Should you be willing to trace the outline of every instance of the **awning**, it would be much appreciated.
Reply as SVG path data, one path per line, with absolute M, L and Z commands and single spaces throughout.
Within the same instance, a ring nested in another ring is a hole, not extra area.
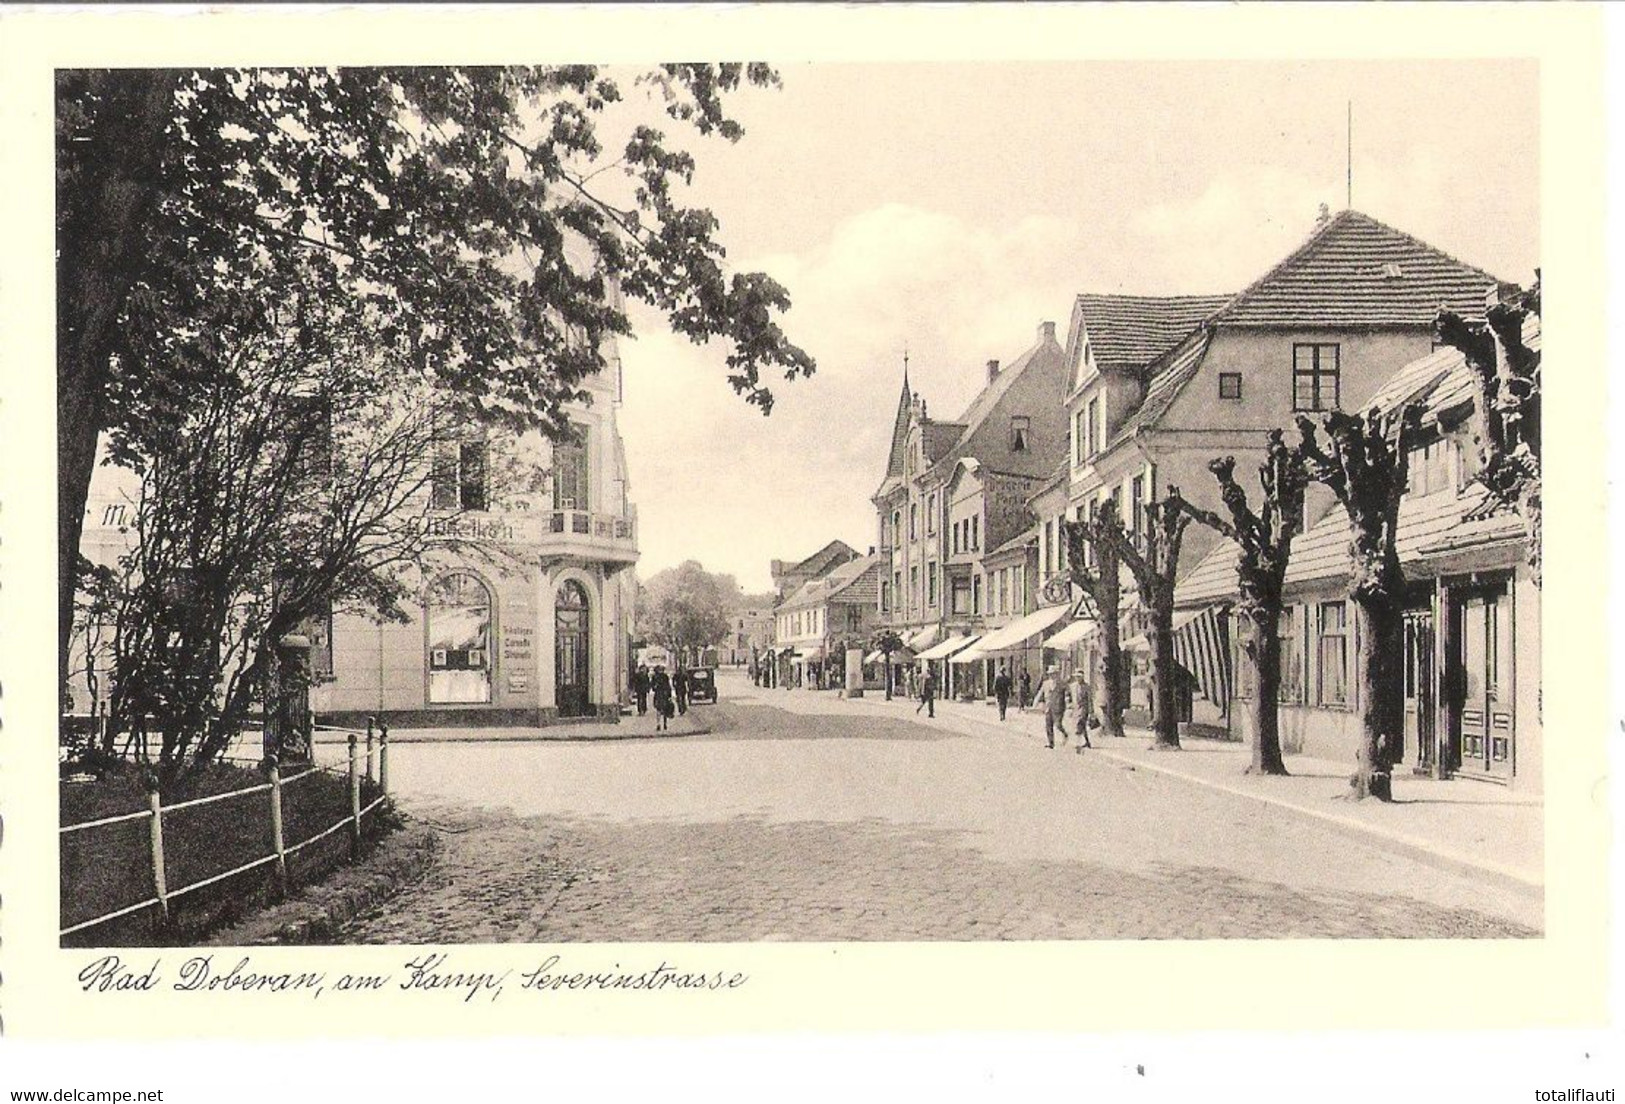
M 1053 625 L 1068 615 L 1071 608 L 1070 604 L 1062 604 L 1043 608 L 1024 616 L 1010 624 L 986 634 L 977 646 L 981 653 L 988 654 L 1020 648 L 1030 638 L 1046 631 Z
M 987 654 L 982 648 L 978 640 L 985 641 L 986 636 L 970 638 L 970 644 L 962 649 L 950 659 L 949 663 L 965 665 L 976 663 L 988 658 Z
M 935 644 L 940 639 L 940 626 L 933 625 L 925 628 L 905 639 L 905 648 L 917 655 Z
M 885 655 L 879 650 L 875 650 L 866 655 L 863 661 L 865 665 L 870 665 L 881 662 Z
M 1232 685 L 1231 655 L 1228 638 L 1226 620 L 1218 615 L 1219 606 L 1208 606 L 1193 610 L 1176 612 L 1174 639 L 1175 654 L 1180 664 L 1193 673 L 1204 697 L 1210 702 L 1223 706 L 1230 700 Z
M 823 656 L 823 649 L 821 645 L 806 645 L 804 646 L 797 646 L 795 650 L 796 658 L 803 659 L 821 659 Z
M 960 651 L 976 641 L 978 637 L 971 634 L 961 634 L 949 637 L 917 656 L 917 660 L 934 660 L 945 659 Z
M 1175 610 L 1172 622 L 1172 628 L 1176 634 L 1186 625 L 1202 613 L 1204 608 L 1199 608 L 1188 610 Z M 1124 641 L 1121 647 L 1127 650 L 1145 649 L 1150 647 L 1148 633 L 1143 632 Z
M 1097 622 L 1090 618 L 1085 617 L 1075 620 L 1050 637 L 1043 641 L 1042 647 L 1047 649 L 1064 650 L 1084 641 L 1094 634 L 1098 626 Z

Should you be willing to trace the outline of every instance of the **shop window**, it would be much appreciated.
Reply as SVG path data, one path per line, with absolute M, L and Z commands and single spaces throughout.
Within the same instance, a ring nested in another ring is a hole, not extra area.
M 1317 672 L 1318 704 L 1325 706 L 1341 707 L 1348 705 L 1348 663 L 1347 606 L 1343 601 L 1319 604 L 1319 642 Z
M 480 579 L 464 571 L 445 575 L 431 587 L 426 604 L 429 682 L 429 703 L 434 704 L 486 703 L 491 701 L 491 665 L 490 658 L 492 599 L 490 591 Z

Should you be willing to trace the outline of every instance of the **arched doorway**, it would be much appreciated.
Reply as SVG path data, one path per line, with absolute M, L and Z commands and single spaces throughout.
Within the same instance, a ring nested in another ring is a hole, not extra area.
M 590 606 L 587 591 L 578 580 L 568 579 L 559 586 L 555 607 L 555 671 L 556 705 L 560 717 L 590 716 L 593 711 L 590 690 Z

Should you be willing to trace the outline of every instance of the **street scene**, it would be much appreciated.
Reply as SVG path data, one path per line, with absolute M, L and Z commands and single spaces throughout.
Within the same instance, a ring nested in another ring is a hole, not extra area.
M 60 937 L 64 947 L 191 944 L 1539 938 L 1546 932 L 1542 660 L 1540 163 L 1534 68 L 1516 62 L 1275 63 L 593 66 L 69 71 L 58 81 Z
M 423 881 L 344 930 L 343 941 L 377 943 L 449 942 L 1068 939 L 1419 938 L 1528 937 L 1541 930 L 1541 896 L 1536 885 L 1311 815 L 1138 766 L 1133 755 L 1107 759 L 1044 750 L 1039 725 L 947 710 L 932 723 L 901 704 L 756 690 L 738 672 L 724 679 L 722 704 L 699 708 L 711 733 L 678 740 L 624 739 L 524 744 L 450 742 L 403 745 L 393 768 L 402 799 L 444 833 L 444 856 Z M 1539 879 L 1539 806 L 1506 806 L 1497 825 L 1533 834 L 1525 873 Z M 1451 824 L 1449 817 L 1417 815 L 1405 824 L 1419 835 Z

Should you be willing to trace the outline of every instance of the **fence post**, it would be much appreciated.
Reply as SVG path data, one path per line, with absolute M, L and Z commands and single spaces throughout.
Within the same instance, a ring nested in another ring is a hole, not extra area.
M 386 721 L 380 723 L 379 766 L 379 784 L 382 794 L 387 795 L 389 791 L 389 729 Z
M 279 893 L 286 894 L 288 886 L 288 876 L 283 819 L 282 784 L 279 766 L 275 760 L 270 760 L 268 770 L 271 789 L 271 822 L 274 848 L 276 859 L 275 866 L 276 882 Z
M 351 814 L 350 832 L 352 859 L 359 857 L 361 842 L 361 824 L 360 820 L 361 798 L 361 780 L 358 758 L 358 738 L 355 732 L 348 732 L 348 772 Z
M 170 919 L 165 871 L 161 798 L 157 777 L 149 774 L 146 780 L 149 796 L 151 861 L 155 894 L 158 900 L 162 924 L 167 925 Z
M 373 762 L 374 742 L 374 723 L 373 718 L 369 716 L 366 729 L 366 748 L 365 773 L 367 782 L 371 784 L 374 780 L 374 766 Z

